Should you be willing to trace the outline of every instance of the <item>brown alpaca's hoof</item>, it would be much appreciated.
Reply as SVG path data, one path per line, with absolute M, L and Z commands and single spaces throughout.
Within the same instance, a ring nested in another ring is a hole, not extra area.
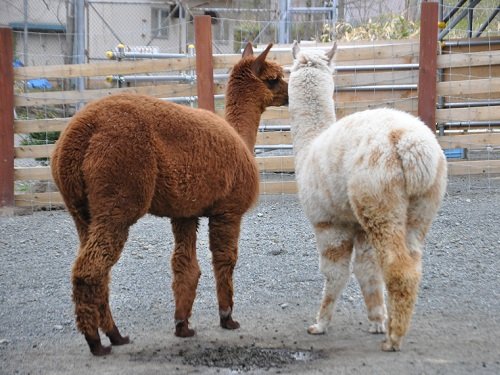
M 175 333 L 176 337 L 191 337 L 195 335 L 195 331 L 194 330 L 189 328 L 189 324 L 187 320 L 184 320 L 176 322 Z
M 90 349 L 91 353 L 96 356 L 102 356 L 107 355 L 111 353 L 111 346 L 102 346 L 99 336 L 95 337 L 93 337 L 85 335 L 86 340 Z
M 106 333 L 106 334 L 110 340 L 111 344 L 116 346 L 123 345 L 130 343 L 130 340 L 128 336 L 123 337 L 120 333 L 115 324 L 113 328 L 110 332 Z
M 233 320 L 231 316 L 227 316 L 229 317 L 221 317 L 220 320 L 220 324 L 222 328 L 232 330 L 240 328 L 240 324 L 238 322 Z

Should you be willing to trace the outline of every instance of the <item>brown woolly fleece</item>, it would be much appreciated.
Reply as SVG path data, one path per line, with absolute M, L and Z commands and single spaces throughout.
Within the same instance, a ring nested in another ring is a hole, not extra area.
M 196 233 L 199 217 L 209 217 L 210 244 L 216 281 L 221 327 L 234 330 L 240 325 L 232 319 L 233 303 L 233 271 L 236 263 L 241 217 L 255 201 L 258 193 L 258 172 L 253 153 L 260 116 L 267 106 L 286 104 L 288 100 L 287 87 L 280 65 L 265 60 L 272 45 L 257 57 L 253 57 L 253 49 L 250 43 L 230 75 L 226 98 L 226 121 L 209 111 L 194 109 L 142 95 L 124 94 L 110 96 L 90 103 L 73 117 L 57 143 L 51 162 L 53 176 L 76 226 L 80 241 L 80 248 L 72 270 L 73 296 L 78 329 L 84 334 L 91 351 L 95 355 L 107 355 L 111 349 L 100 344 L 99 328 L 107 335 L 113 345 L 127 344 L 129 339 L 121 335 L 113 320 L 109 305 L 109 275 L 111 268 L 118 260 L 127 238 L 130 226 L 147 213 L 171 219 L 175 245 L 171 261 L 173 272 L 173 290 L 175 298 L 175 335 L 182 337 L 195 335 L 188 322 L 196 292 L 200 271 L 196 257 Z

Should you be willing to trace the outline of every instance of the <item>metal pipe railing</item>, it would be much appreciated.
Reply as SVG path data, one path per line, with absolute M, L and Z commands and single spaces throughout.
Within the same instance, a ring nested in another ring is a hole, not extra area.
M 446 41 L 442 41 L 441 44 L 442 47 L 462 47 L 483 46 L 487 46 L 500 45 L 500 39 L 492 39 L 490 40 L 464 40 Z
M 150 82 L 154 81 L 194 83 L 196 80 L 196 76 L 189 74 L 182 74 L 178 75 L 131 75 L 123 76 L 119 75 L 109 76 L 105 79 L 109 82 L 131 83 Z M 217 81 L 226 80 L 229 76 L 229 74 L 214 74 L 214 80 Z
M 483 107 L 494 106 L 500 106 L 500 100 L 487 100 L 485 101 L 463 102 L 458 102 L 444 103 L 440 105 L 437 106 L 438 109 L 442 109 L 463 108 Z
M 446 127 L 444 128 L 463 127 L 483 127 L 500 126 L 500 121 L 452 121 L 448 122 L 444 122 L 439 124 L 440 125 Z
M 412 90 L 416 90 L 418 86 L 417 84 L 408 84 L 404 85 L 376 85 L 354 86 L 350 86 L 336 87 L 335 90 L 337 92 L 358 91 L 364 91 L 362 92 L 371 91 L 395 91 Z
M 375 65 L 377 64 L 371 65 L 356 65 L 336 66 L 334 70 L 338 72 L 353 71 L 357 72 L 370 71 L 389 70 L 393 71 L 406 70 L 419 70 L 419 63 L 412 63 L 410 64 L 383 64 Z
M 263 150 L 288 150 L 293 148 L 293 145 L 291 144 L 280 144 L 278 145 L 256 145 L 255 144 L 254 149 Z
M 176 103 L 194 103 L 198 101 L 198 96 L 184 96 L 180 97 L 176 97 L 160 98 L 163 100 Z M 220 94 L 216 94 L 215 96 L 214 94 L 214 99 L 224 99 L 226 95 Z

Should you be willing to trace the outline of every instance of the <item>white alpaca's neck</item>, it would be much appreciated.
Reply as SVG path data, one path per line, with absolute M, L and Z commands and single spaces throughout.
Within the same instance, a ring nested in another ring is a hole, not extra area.
M 336 121 L 334 101 L 333 100 L 333 84 L 331 76 L 327 76 L 323 77 L 323 74 L 310 74 L 306 71 L 299 71 L 297 75 L 290 80 L 289 87 L 289 110 L 291 114 L 292 132 L 294 147 L 294 154 L 300 159 L 307 151 L 311 143 L 318 136 L 327 128 Z

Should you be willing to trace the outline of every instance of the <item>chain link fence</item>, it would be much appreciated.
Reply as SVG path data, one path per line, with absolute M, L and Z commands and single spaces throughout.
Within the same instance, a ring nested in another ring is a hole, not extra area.
M 205 13 L 213 17 L 213 53 L 237 53 L 248 40 L 258 44 L 277 43 L 289 43 L 296 40 L 330 41 L 334 39 L 353 41 L 358 40 L 397 39 L 416 37 L 419 29 L 419 12 L 420 0 L 379 1 L 357 0 L 257 0 L 221 2 L 222 6 L 216 7 L 209 2 L 201 6 L 193 6 L 190 1 L 86 0 L 84 10 L 85 56 L 87 62 L 107 59 L 106 53 L 121 44 L 132 50 L 147 51 L 152 50 L 164 53 L 187 53 L 189 45 L 194 43 L 193 17 Z M 0 3 L 0 23 L 9 25 L 14 29 L 16 58 L 19 64 L 27 66 L 73 63 L 74 47 L 74 0 L 46 0 L 42 2 L 30 0 L 5 0 Z M 495 37 L 500 36 L 500 26 L 497 0 L 475 0 L 457 8 L 458 0 L 442 0 L 442 19 L 451 13 L 455 15 L 467 14 L 446 34 L 446 38 L 464 38 L 477 35 L 482 29 L 482 36 Z
M 120 51 L 136 54 L 135 58 L 183 55 L 193 53 L 194 35 L 193 17 L 204 14 L 212 16 L 213 53 L 218 54 L 239 53 L 249 40 L 260 49 L 271 42 L 289 50 L 290 45 L 279 41 L 306 41 L 329 42 L 335 39 L 355 43 L 359 41 L 376 49 L 378 40 L 418 39 L 420 26 L 418 11 L 421 2 L 411 0 L 397 1 L 337 0 L 333 1 L 307 0 L 301 1 L 259 0 L 219 2 L 220 7 L 189 7 L 190 1 L 181 1 L 89 0 L 84 2 L 85 61 L 92 63 L 106 60 L 112 55 L 121 59 Z M 36 66 L 57 65 L 74 62 L 75 36 L 73 0 L 5 0 L 0 3 L 0 23 L 11 25 L 14 31 L 15 66 Z M 473 132 L 479 128 L 497 132 L 499 121 L 456 120 L 454 114 L 460 110 L 472 113 L 478 106 L 487 107 L 476 111 L 496 110 L 500 99 L 498 90 L 480 94 L 452 89 L 456 82 L 470 80 L 472 86 L 475 79 L 497 79 L 499 71 L 498 64 L 478 67 L 457 67 L 440 71 L 440 83 L 444 93 L 439 95 L 438 110 L 449 110 L 451 117 L 438 123 L 440 131 Z M 419 71 L 401 72 L 393 67 L 383 72 L 344 69 L 336 75 L 338 91 L 352 89 L 353 82 L 360 86 L 364 81 L 387 86 L 382 94 L 380 88 L 355 88 L 352 94 L 344 92 L 337 99 L 339 113 L 347 107 L 348 112 L 364 109 L 368 105 L 387 105 L 398 101 L 408 103 L 407 111 L 416 113 L 416 78 Z M 457 16 L 464 12 L 466 16 L 455 23 L 444 39 L 475 37 L 486 21 L 490 21 L 481 34 L 487 46 L 450 46 L 444 51 L 450 60 L 456 54 L 485 49 L 491 51 L 500 49 L 500 25 L 498 13 L 498 0 L 474 1 L 474 7 L 457 8 L 458 0 L 442 0 L 442 19 L 454 12 Z M 107 96 L 108 90 L 118 87 L 161 86 L 174 80 L 183 86 L 183 104 L 195 105 L 196 90 L 194 68 L 190 70 L 155 73 L 142 73 L 138 76 L 118 76 L 85 78 L 85 89 Z M 43 102 L 35 98 L 16 105 L 16 120 L 61 119 L 71 117 L 79 107 L 75 105 Z M 15 82 L 17 97 L 41 94 L 47 92 L 57 98 L 56 91 L 62 91 L 59 96 L 70 96 L 77 86 L 74 79 L 52 78 L 48 79 L 41 78 Z M 497 144 L 485 146 L 472 144 L 460 151 L 459 158 L 495 160 L 500 159 L 500 149 Z M 53 144 L 59 133 L 50 131 L 16 135 L 16 146 Z M 287 115 L 284 111 L 282 116 L 264 118 L 261 125 L 281 127 L 288 124 Z M 285 149 L 256 148 L 257 155 L 288 155 L 292 152 L 289 146 Z M 46 159 L 18 158 L 15 167 L 46 164 Z M 412 58 L 392 58 L 387 64 L 411 64 L 417 62 Z M 217 109 L 222 110 L 223 104 L 222 93 L 215 96 Z M 400 54 L 401 44 L 395 43 L 393 56 Z M 228 68 L 215 72 L 227 76 Z M 282 6 L 286 2 L 288 13 L 284 15 Z M 31 191 L 33 187 L 27 184 L 22 189 Z M 383 94 L 391 99 L 381 100 Z M 279 178 L 288 179 L 284 173 Z M 364 61 L 366 65 L 374 61 Z

